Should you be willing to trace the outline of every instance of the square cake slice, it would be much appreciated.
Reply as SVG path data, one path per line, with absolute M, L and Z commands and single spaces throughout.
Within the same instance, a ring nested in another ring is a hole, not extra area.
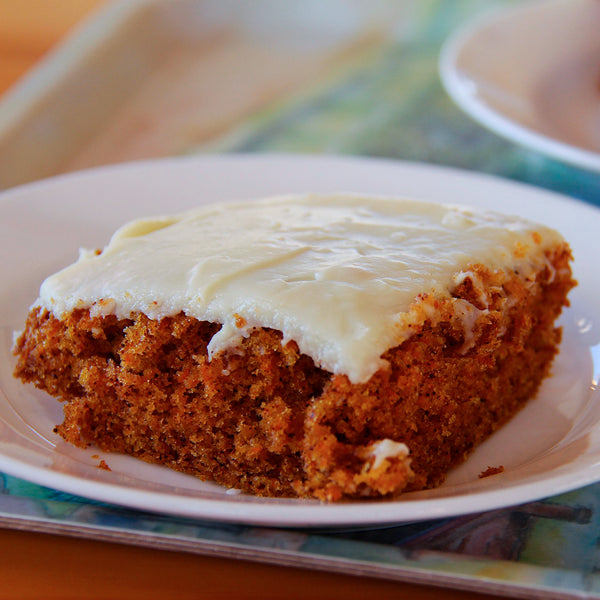
M 392 198 L 336 194 L 284 196 L 253 201 L 208 205 L 179 215 L 134 221 L 118 230 L 103 250 L 82 252 L 77 262 L 46 279 L 15 344 L 16 375 L 64 401 L 64 421 L 56 431 L 72 444 L 125 453 L 255 495 L 317 498 L 326 501 L 370 497 L 390 497 L 439 485 L 450 469 L 464 461 L 476 446 L 509 420 L 536 393 L 558 350 L 561 334 L 555 323 L 573 286 L 570 248 L 557 231 L 517 218 L 468 208 Z

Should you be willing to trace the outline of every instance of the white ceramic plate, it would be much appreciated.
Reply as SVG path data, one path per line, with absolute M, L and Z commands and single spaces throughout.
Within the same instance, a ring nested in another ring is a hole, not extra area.
M 560 160 L 591 170 L 600 171 L 600 2 L 596 0 L 537 0 L 478 19 L 453 35 L 443 47 L 440 59 L 440 75 L 448 93 L 466 113 L 495 132 L 524 146 Z
M 142 509 L 193 517 L 278 526 L 325 526 L 377 524 L 434 518 L 501 507 L 552 495 L 600 480 L 600 405 L 595 385 L 600 355 L 600 284 L 596 265 L 599 248 L 600 212 L 593 207 L 528 187 L 488 177 L 425 165 L 349 158 L 258 155 L 187 158 L 109 167 L 40 182 L 0 194 L 0 332 L 0 470 L 40 484 L 95 499 Z M 13 330 L 21 328 L 29 305 L 34 301 L 43 277 L 75 259 L 79 247 L 102 247 L 116 227 L 132 218 L 187 209 L 200 203 L 304 191 L 345 191 L 398 195 L 495 208 L 533 218 L 561 229 L 573 243 L 580 286 L 572 293 L 572 307 L 564 314 L 565 340 L 552 374 L 535 400 L 508 425 L 486 443 L 438 489 L 406 495 L 394 502 L 359 502 L 325 505 L 313 501 L 265 499 L 233 494 L 217 486 L 127 457 L 74 448 L 61 441 L 51 430 L 62 418 L 58 401 L 12 378 L 13 359 L 10 354 Z M 490 466 L 505 465 L 503 473 L 480 480 L 477 475 Z M 112 471 L 98 469 L 99 460 L 104 459 Z

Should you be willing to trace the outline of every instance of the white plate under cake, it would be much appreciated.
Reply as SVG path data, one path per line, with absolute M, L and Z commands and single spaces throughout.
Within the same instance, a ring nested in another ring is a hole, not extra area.
M 406 522 L 483 511 L 535 500 L 600 481 L 600 414 L 597 385 L 600 369 L 597 263 L 600 211 L 594 206 L 540 189 L 485 175 L 428 165 L 365 158 L 270 155 L 200 156 L 144 162 L 70 174 L 0 193 L 0 253 L 9 258 L 0 272 L 0 467 L 4 473 L 42 485 L 93 499 L 140 509 L 195 518 L 282 527 L 360 526 Z M 497 210 L 543 224 L 561 232 L 573 250 L 573 271 L 578 284 L 569 295 L 571 306 L 565 309 L 557 324 L 564 330 L 559 352 L 537 394 L 511 420 L 478 446 L 463 464 L 451 470 L 440 486 L 376 500 L 359 498 L 340 502 L 323 502 L 306 498 L 262 496 L 246 493 L 117 452 L 103 452 L 96 446 L 79 447 L 65 441 L 53 429 L 64 420 L 62 404 L 46 393 L 12 376 L 17 358 L 11 355 L 14 331 L 22 330 L 30 306 L 39 295 L 42 280 L 77 260 L 78 248 L 102 249 L 122 224 L 152 215 L 171 215 L 194 209 L 211 200 L 218 203 L 273 196 L 306 190 L 325 195 L 350 189 L 364 196 L 406 197 Z M 481 478 L 483 472 L 496 474 Z

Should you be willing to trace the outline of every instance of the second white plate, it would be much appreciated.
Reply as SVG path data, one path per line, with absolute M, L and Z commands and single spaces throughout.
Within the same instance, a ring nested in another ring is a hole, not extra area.
M 117 166 L 60 177 L 8 191 L 0 197 L 0 470 L 43 485 L 95 499 L 141 509 L 198 518 L 276 526 L 351 526 L 406 522 L 482 511 L 542 498 L 600 480 L 600 405 L 597 388 L 600 353 L 600 280 L 596 274 L 599 251 L 600 210 L 544 191 L 488 177 L 433 166 L 377 160 L 326 157 L 253 155 L 249 156 L 205 156 Z M 14 361 L 10 353 L 13 331 L 22 327 L 29 305 L 35 300 L 42 278 L 75 259 L 79 247 L 102 247 L 119 225 L 135 217 L 184 210 L 202 203 L 305 191 L 325 192 L 346 191 L 404 196 L 499 209 L 538 220 L 561 230 L 572 244 L 575 255 L 575 273 L 580 283 L 572 295 L 572 306 L 562 317 L 565 333 L 562 351 L 538 396 L 517 417 L 481 447 L 437 489 L 404 495 L 396 501 L 329 504 L 301 500 L 258 498 L 230 492 L 224 488 L 122 455 L 100 453 L 94 448 L 83 450 L 65 444 L 52 430 L 63 419 L 59 402 L 11 377 Z M 505 466 L 505 472 L 482 480 L 477 476 L 488 467 Z M 112 470 L 98 468 L 102 458 Z
M 447 92 L 466 113 L 498 134 L 536 151 L 571 164 L 595 171 L 600 171 L 600 5 L 597 0 L 537 0 L 478 19 L 458 31 L 445 44 L 440 57 L 440 74 Z

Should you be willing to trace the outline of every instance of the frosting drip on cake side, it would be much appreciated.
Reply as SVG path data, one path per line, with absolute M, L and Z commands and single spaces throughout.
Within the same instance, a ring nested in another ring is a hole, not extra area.
M 268 327 L 283 331 L 284 342 L 294 339 L 302 352 L 312 357 L 316 364 L 335 373 L 347 375 L 354 383 L 367 380 L 384 362 L 380 355 L 409 336 L 407 312 L 419 294 L 448 297 L 454 285 L 452 278 L 475 262 L 493 269 L 516 269 L 526 274 L 546 263 L 545 250 L 563 240 L 554 230 L 516 218 L 463 208 L 409 200 L 340 194 L 287 196 L 248 202 L 213 204 L 171 217 L 137 220 L 118 230 L 102 253 L 82 252 L 77 262 L 49 278 L 41 285 L 39 304 L 58 316 L 77 308 L 91 308 L 92 314 L 115 314 L 122 318 L 139 311 L 155 320 L 182 312 L 192 317 L 223 324 L 208 346 L 211 354 L 230 348 L 255 327 Z

